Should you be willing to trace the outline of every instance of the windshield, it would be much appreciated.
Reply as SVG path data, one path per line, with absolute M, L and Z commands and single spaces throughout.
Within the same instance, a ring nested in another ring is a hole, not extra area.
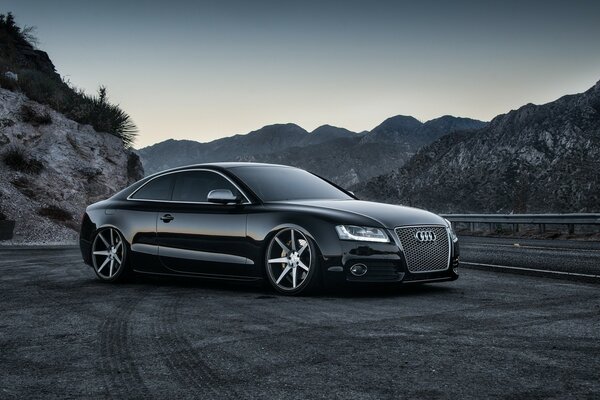
M 352 198 L 341 190 L 320 178 L 306 171 L 300 169 L 280 166 L 244 166 L 230 168 L 230 171 L 241 179 L 262 200 L 266 202 L 273 201 L 321 199 L 347 200 Z

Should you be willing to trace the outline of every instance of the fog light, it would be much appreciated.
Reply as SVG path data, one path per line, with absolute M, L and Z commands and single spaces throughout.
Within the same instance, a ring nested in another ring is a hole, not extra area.
M 367 267 L 363 264 L 355 264 L 350 268 L 350 273 L 351 271 L 352 275 L 359 277 L 365 275 L 367 271 Z

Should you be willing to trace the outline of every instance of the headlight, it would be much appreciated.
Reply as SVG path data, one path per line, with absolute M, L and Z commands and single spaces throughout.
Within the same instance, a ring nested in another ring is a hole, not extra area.
M 450 236 L 453 242 L 457 242 L 458 240 L 458 238 L 452 227 L 451 223 L 449 220 L 445 219 Z
M 367 227 L 350 225 L 339 225 L 335 227 L 340 239 L 345 240 L 365 241 L 372 242 L 378 242 L 385 243 L 389 242 L 389 238 L 383 229 L 371 227 Z

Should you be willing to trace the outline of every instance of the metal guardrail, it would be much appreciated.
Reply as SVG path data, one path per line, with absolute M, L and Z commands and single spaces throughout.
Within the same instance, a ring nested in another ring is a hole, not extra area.
M 475 224 L 488 224 L 491 232 L 495 224 L 512 224 L 514 232 L 518 232 L 519 226 L 524 224 L 531 225 L 538 225 L 540 233 L 546 232 L 546 225 L 566 225 L 570 234 L 574 233 L 575 229 L 575 225 L 600 225 L 600 214 L 596 213 L 574 213 L 570 214 L 446 214 L 442 216 L 450 221 L 454 225 L 458 223 L 468 223 L 470 232 L 474 230 Z

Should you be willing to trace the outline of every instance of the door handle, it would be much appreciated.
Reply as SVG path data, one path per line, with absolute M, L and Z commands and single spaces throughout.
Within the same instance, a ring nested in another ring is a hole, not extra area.
M 173 220 L 174 220 L 174 218 L 173 216 L 169 214 L 166 214 L 160 217 L 160 218 L 163 222 L 168 223 Z

